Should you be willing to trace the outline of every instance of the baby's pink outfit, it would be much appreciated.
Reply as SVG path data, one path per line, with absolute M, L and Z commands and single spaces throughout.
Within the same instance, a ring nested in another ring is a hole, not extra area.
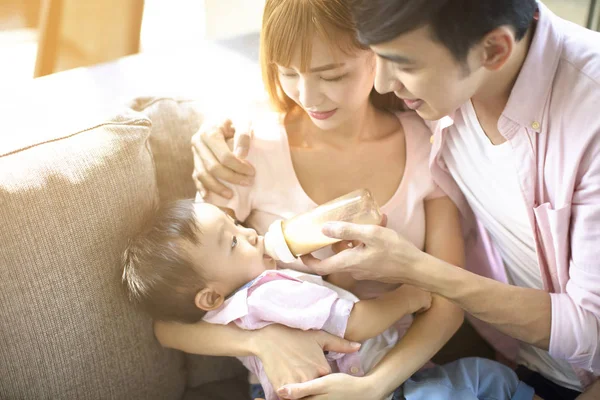
M 350 293 L 323 281 L 321 277 L 290 270 L 272 270 L 264 272 L 228 298 L 221 307 L 206 314 L 204 318 L 206 322 L 225 325 L 232 322 L 241 328 L 247 330 L 256 330 L 275 323 L 303 330 L 322 330 L 343 338 L 352 308 L 358 299 Z M 394 328 L 377 337 L 366 341 L 359 352 L 347 354 L 330 352 L 327 356 L 333 372 L 340 372 L 357 376 L 361 376 L 378 362 L 397 341 L 397 333 Z M 246 367 L 258 377 L 268 400 L 274 400 L 278 398 L 268 379 L 261 362 L 256 356 L 239 358 Z

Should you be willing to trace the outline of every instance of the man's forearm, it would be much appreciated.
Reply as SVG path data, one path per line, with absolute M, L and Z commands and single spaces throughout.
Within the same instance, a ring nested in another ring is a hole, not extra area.
M 549 294 L 545 291 L 527 288 L 523 288 L 501 283 L 494 280 L 480 276 L 434 258 L 427 256 L 418 267 L 420 274 L 418 282 L 407 282 L 447 298 L 477 318 L 491 324 L 503 333 L 547 351 L 549 345 L 551 326 L 551 302 Z

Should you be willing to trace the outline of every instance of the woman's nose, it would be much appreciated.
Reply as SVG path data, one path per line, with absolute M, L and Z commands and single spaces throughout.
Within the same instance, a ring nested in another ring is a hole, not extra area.
M 319 106 L 321 102 L 321 97 L 320 91 L 317 84 L 310 79 L 300 79 L 298 85 L 299 96 L 299 100 L 304 109 L 311 109 L 315 108 Z

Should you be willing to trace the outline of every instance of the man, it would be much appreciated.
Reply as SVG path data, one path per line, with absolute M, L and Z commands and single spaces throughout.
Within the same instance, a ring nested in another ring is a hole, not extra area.
M 430 165 L 435 181 L 461 208 L 470 254 L 468 272 L 426 255 L 387 228 L 334 223 L 323 231 L 330 236 L 365 243 L 323 261 L 307 258 L 304 262 L 320 275 L 345 270 L 357 278 L 409 283 L 444 296 L 487 325 L 479 329 L 503 355 L 519 363 L 517 374 L 543 398 L 574 399 L 600 376 L 600 35 L 562 20 L 534 0 L 356 0 L 354 6 L 360 41 L 370 46 L 379 58 L 375 88 L 380 92 L 393 92 L 430 124 L 433 133 Z M 297 393 L 308 394 L 305 383 Z

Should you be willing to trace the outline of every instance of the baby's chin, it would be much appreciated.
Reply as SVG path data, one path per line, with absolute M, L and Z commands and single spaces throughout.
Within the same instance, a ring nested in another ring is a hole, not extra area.
M 277 265 L 275 260 L 266 254 L 264 254 L 263 257 L 263 264 L 265 268 L 265 270 L 272 270 L 277 268 Z

